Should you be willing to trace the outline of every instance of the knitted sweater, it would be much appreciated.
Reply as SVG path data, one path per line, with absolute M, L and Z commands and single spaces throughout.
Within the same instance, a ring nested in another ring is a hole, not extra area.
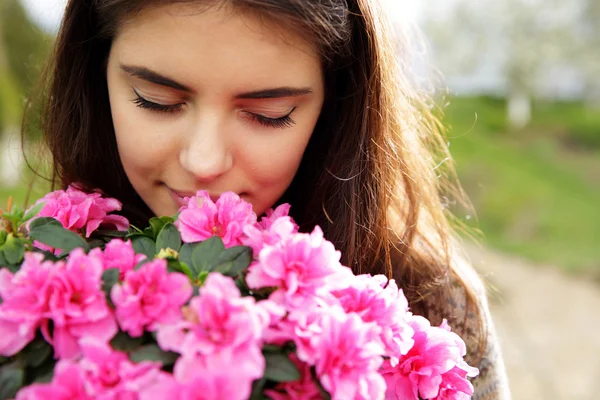
M 461 262 L 459 272 L 466 283 L 472 287 L 480 303 L 480 308 L 487 327 L 487 344 L 480 361 L 474 360 L 481 342 L 479 336 L 478 321 L 474 313 L 466 307 L 466 293 L 464 287 L 455 279 L 450 282 L 445 291 L 442 302 L 431 300 L 426 302 L 428 310 L 427 316 L 433 324 L 439 325 L 443 319 L 447 319 L 453 331 L 462 337 L 467 346 L 467 352 L 466 361 L 471 365 L 479 368 L 479 375 L 471 381 L 474 386 L 473 400 L 510 400 L 511 397 L 503 359 L 499 343 L 489 309 L 486 292 L 482 281 L 474 270 L 465 262 Z

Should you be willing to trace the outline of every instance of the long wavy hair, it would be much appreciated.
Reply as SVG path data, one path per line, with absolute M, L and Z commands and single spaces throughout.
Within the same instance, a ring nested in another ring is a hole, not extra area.
M 456 180 L 441 124 L 432 111 L 430 97 L 414 88 L 399 60 L 398 51 L 407 43 L 392 39 L 392 30 L 376 0 L 70 0 L 67 6 L 46 76 L 43 97 L 42 129 L 53 159 L 53 185 L 60 188 L 76 181 L 88 189 L 98 189 L 124 203 L 124 215 L 138 224 L 152 214 L 131 186 L 120 163 L 109 104 L 106 76 L 106 64 L 112 42 L 121 23 L 144 7 L 174 2 L 206 5 L 229 4 L 242 11 L 285 22 L 314 41 L 322 57 L 326 91 L 324 106 L 296 176 L 281 201 L 292 203 L 292 215 L 304 231 L 320 224 L 328 239 L 342 252 L 342 262 L 358 273 L 384 274 L 396 279 L 407 297 L 414 312 L 427 315 L 427 299 L 441 297 L 452 276 L 465 286 L 469 310 L 479 317 L 482 340 L 484 327 L 478 302 L 469 284 L 462 279 L 454 261 L 455 246 L 450 214 L 441 197 L 465 198 Z

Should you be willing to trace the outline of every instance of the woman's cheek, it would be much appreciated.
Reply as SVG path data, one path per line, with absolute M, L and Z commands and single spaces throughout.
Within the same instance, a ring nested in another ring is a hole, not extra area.
M 129 115 L 115 122 L 115 126 L 119 151 L 123 163 L 135 168 L 147 170 L 154 169 L 171 162 L 178 154 L 177 148 L 179 141 L 177 135 L 174 134 L 174 129 L 138 115 Z
M 267 133 L 271 134 L 258 140 L 248 141 L 244 143 L 239 143 L 238 162 L 243 161 L 245 172 L 255 183 L 264 186 L 276 185 L 274 186 L 288 185 L 293 178 L 297 170 L 303 155 L 310 133 L 299 131 L 288 131 L 284 130 Z

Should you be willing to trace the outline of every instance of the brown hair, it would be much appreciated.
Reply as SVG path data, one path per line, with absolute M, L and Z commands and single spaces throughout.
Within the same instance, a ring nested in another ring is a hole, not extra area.
M 390 37 L 391 30 L 374 0 L 226 0 L 227 4 L 265 16 L 283 18 L 312 37 L 323 57 L 327 99 L 295 179 L 281 200 L 292 204 L 292 215 L 305 231 L 317 224 L 342 253 L 343 261 L 357 273 L 382 273 L 397 279 L 416 313 L 427 314 L 425 297 L 441 295 L 452 274 L 465 286 L 468 302 L 482 322 L 477 300 L 470 287 L 454 269 L 452 234 L 448 221 L 449 214 L 439 199 L 442 195 L 463 198 L 458 186 L 448 184 L 454 181 L 451 160 L 438 169 L 441 160 L 450 160 L 441 125 L 432 112 L 428 96 L 416 91 L 398 66 L 396 50 Z M 146 219 L 152 213 L 132 188 L 119 161 L 109 105 L 105 67 L 112 40 L 120 24 L 129 16 L 150 4 L 193 1 L 189 0 L 72 0 L 68 3 L 56 44 L 43 117 L 43 130 L 54 161 L 54 174 L 62 187 L 77 181 L 89 189 L 99 188 L 107 195 L 118 198 L 124 203 L 124 214 L 135 223 Z M 195 0 L 203 4 L 214 4 L 205 0 Z

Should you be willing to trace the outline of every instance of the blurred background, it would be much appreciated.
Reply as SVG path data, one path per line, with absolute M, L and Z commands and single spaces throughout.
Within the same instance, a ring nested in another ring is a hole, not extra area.
M 462 184 L 474 204 L 478 215 L 458 215 L 466 224 L 480 228 L 484 235 L 481 245 L 467 245 L 473 263 L 489 284 L 492 313 L 501 339 L 514 399 L 593 399 L 600 390 L 600 194 L 600 0 L 387 0 L 390 13 L 398 27 L 416 26 L 422 34 L 415 39 L 414 67 L 423 81 L 437 81 L 445 122 L 449 130 L 448 141 Z M 11 194 L 18 205 L 23 202 L 31 175 L 23 165 L 19 132 L 25 99 L 31 94 L 54 39 L 64 7 L 65 0 L 0 0 L 0 209 Z M 35 194 L 47 192 L 47 187 L 37 185 Z M 34 137 L 28 145 L 36 146 Z

